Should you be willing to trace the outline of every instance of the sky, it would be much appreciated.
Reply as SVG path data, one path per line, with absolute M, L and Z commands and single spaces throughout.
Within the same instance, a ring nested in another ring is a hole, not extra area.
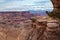
M 35 10 L 36 11 L 37 10 L 41 10 L 52 11 L 53 10 L 53 6 L 50 0 L 0 0 L 0 11 L 24 11 Z

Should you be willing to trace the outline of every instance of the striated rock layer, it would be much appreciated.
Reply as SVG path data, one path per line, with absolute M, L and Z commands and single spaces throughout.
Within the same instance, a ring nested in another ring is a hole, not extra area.
M 14 24 L 13 22 L 13 25 L 8 24 L 5 22 L 1 22 L 0 25 L 0 40 L 60 40 L 60 29 L 59 24 L 57 20 L 51 20 L 47 21 L 49 20 L 44 20 L 42 17 L 42 20 L 39 16 L 38 20 L 35 18 L 37 17 L 33 18 L 30 20 L 28 20 L 20 22 L 20 24 Z M 19 25 L 19 26 L 18 27 L 18 25 Z

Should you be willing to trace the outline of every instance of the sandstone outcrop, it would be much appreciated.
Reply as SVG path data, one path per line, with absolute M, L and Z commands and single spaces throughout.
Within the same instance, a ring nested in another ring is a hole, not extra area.
M 46 20 L 46 17 L 45 20 L 43 16 L 42 20 L 39 16 L 38 18 L 34 17 L 32 18 L 30 19 L 32 20 L 26 20 L 19 23 L 21 24 L 15 24 L 13 23 L 12 25 L 8 25 L 4 20 L 3 23 L 1 21 L 0 26 L 0 40 L 60 40 L 60 29 L 58 21 L 54 19 L 55 20 L 48 20 L 50 21 Z M 19 26 L 18 27 L 18 25 L 19 25 Z
M 60 14 L 60 0 L 51 0 L 52 3 L 54 7 L 53 13 L 55 13 L 59 12 Z

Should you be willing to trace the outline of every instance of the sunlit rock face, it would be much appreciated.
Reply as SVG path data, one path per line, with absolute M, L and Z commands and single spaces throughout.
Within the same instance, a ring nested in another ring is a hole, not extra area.
M 53 12 L 55 13 L 60 12 L 60 0 L 51 0 L 53 4 L 54 8 Z
M 47 24 L 48 27 L 54 27 L 52 28 L 57 27 L 59 26 L 59 25 L 57 20 L 50 20 L 52 21 L 48 21 Z

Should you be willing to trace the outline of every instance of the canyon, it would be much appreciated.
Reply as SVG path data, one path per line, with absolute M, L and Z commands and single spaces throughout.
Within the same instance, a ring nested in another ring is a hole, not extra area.
M 33 16 L 28 12 L 0 12 L 0 40 L 60 40 L 60 25 L 59 21 L 51 18 L 47 16 L 42 16 L 44 17 L 39 16 L 35 16 L 37 15 Z M 60 7 L 59 9 L 60 6 L 60 2 L 59 4 L 60 1 L 58 0 L 59 1 L 55 0 L 51 0 L 53 4 L 54 8 L 52 12 L 55 14 L 58 12 L 60 12 Z M 24 14 L 23 15 L 23 13 L 24 13 Z

